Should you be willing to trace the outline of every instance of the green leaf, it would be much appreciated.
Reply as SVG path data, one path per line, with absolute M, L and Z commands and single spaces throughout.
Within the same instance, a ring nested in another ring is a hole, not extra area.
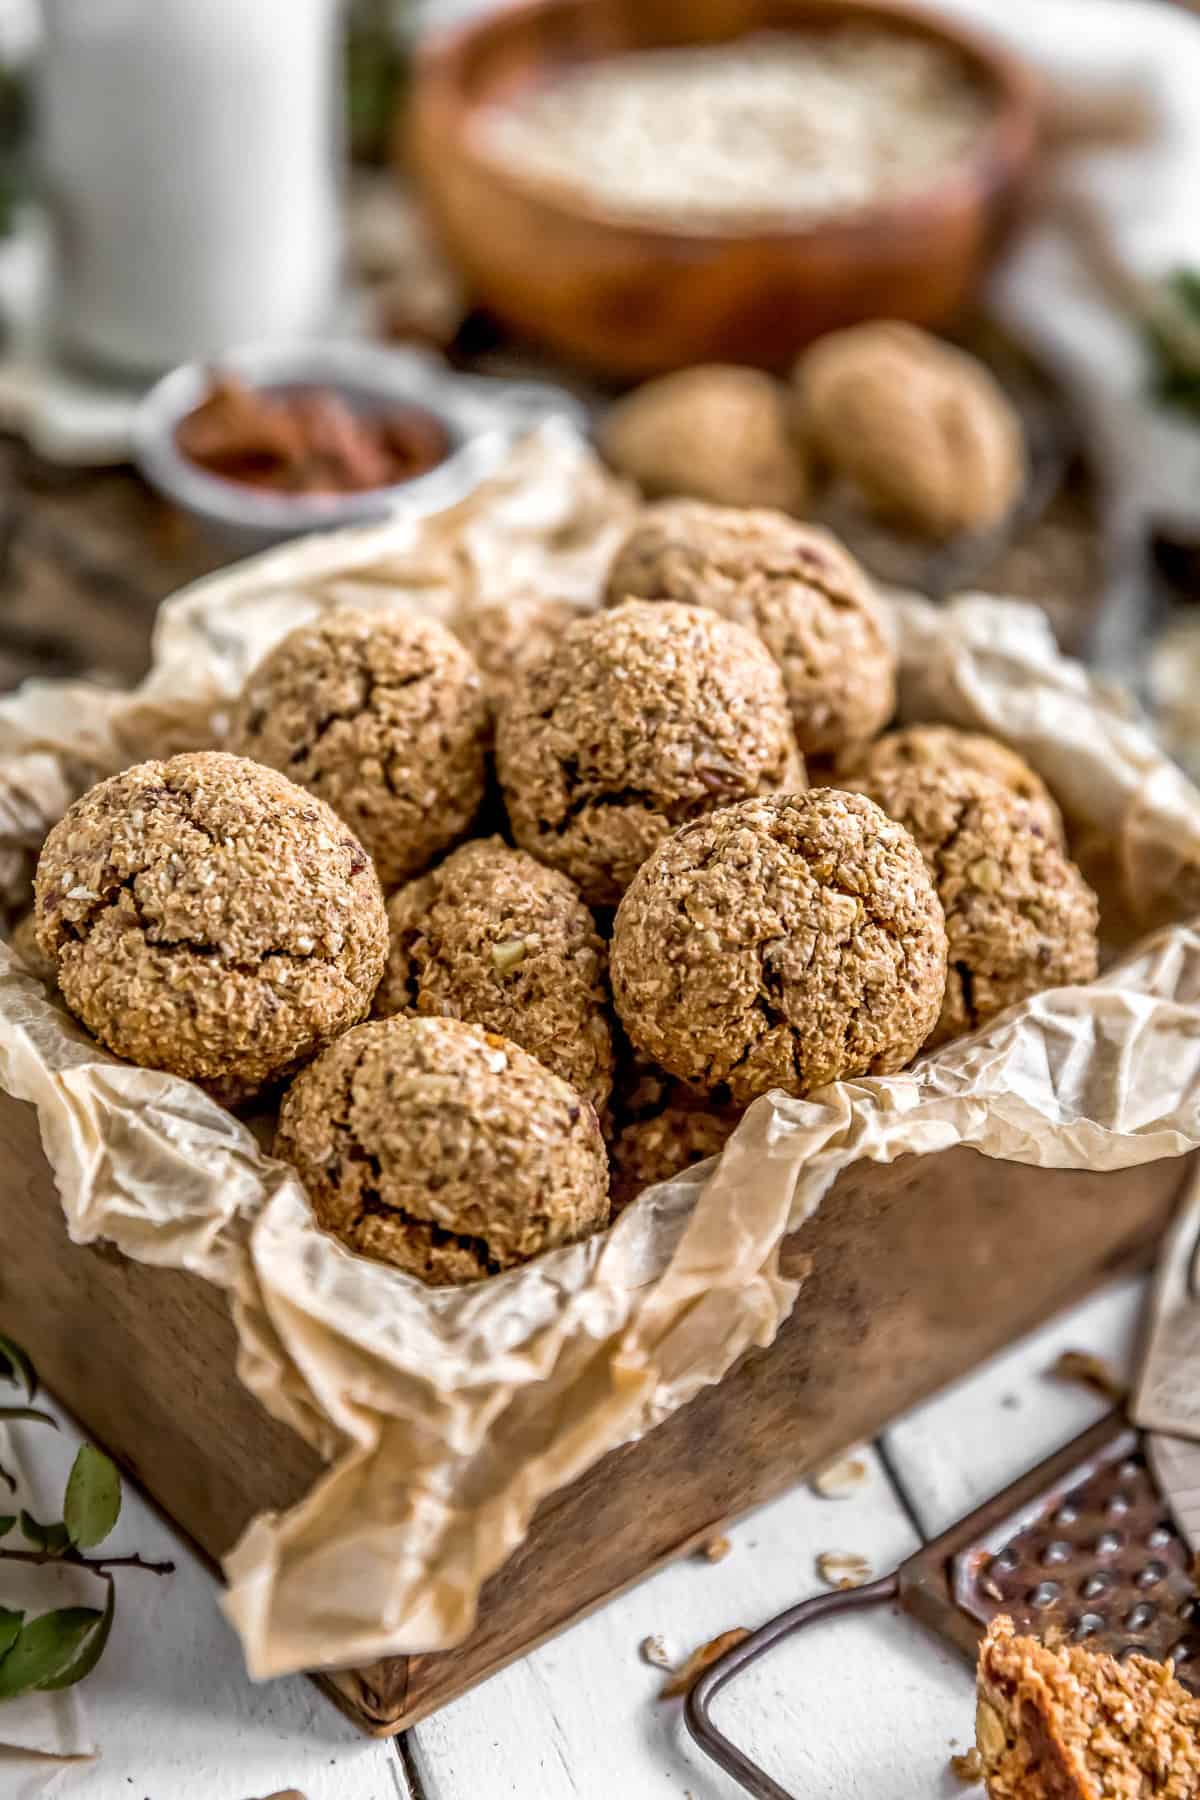
M 23 1626 L 11 1648 L 0 1662 L 0 1701 L 28 1692 L 53 1687 L 76 1667 L 82 1650 L 106 1616 L 93 1608 L 71 1607 L 44 1614 Z
M 15 1642 L 20 1632 L 25 1615 L 22 1611 L 14 1611 L 0 1607 L 0 1660 L 4 1657 Z
M 110 1459 L 94 1446 L 86 1444 L 79 1450 L 70 1473 L 64 1499 L 64 1521 L 72 1543 L 83 1550 L 98 1545 L 109 1535 L 116 1523 L 121 1509 L 121 1486 L 118 1471 Z
M 32 1407 L 22 1406 L 20 1407 L 0 1407 L 0 1422 L 30 1421 L 43 1422 L 58 1430 L 57 1421 L 49 1414 Z
M 84 1678 L 96 1665 L 108 1641 L 115 1613 L 115 1582 L 110 1574 L 107 1578 L 108 1592 L 105 1608 L 94 1631 L 85 1639 L 75 1658 L 52 1679 L 39 1683 L 40 1691 L 56 1691 L 73 1685 Z
M 32 1361 L 21 1347 L 5 1335 L 0 1334 L 0 1378 L 23 1384 L 27 1399 L 32 1401 L 38 1390 L 38 1377 Z
M 23 1508 L 20 1514 L 20 1524 L 23 1537 L 38 1548 L 54 1555 L 60 1554 L 70 1546 L 70 1538 L 66 1525 L 60 1522 L 42 1524 Z
M 12 1515 L 4 1515 L 0 1517 L 0 1539 L 6 1537 L 11 1531 L 17 1523 L 16 1517 Z

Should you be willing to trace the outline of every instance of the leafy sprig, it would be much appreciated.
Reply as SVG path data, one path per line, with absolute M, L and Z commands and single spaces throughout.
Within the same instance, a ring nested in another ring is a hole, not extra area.
M 27 1618 L 24 1612 L 0 1605 L 0 1702 L 36 1691 L 51 1691 L 74 1685 L 94 1668 L 107 1643 L 115 1614 L 115 1568 L 138 1568 L 156 1573 L 171 1573 L 174 1564 L 147 1562 L 138 1555 L 99 1557 L 83 1554 L 102 1545 L 117 1523 L 121 1507 L 121 1478 L 110 1458 L 86 1443 L 76 1455 L 64 1492 L 61 1519 L 41 1523 L 25 1509 L 0 1517 L 0 1565 L 6 1562 L 38 1565 L 61 1563 L 83 1568 L 106 1584 L 104 1608 L 71 1606 Z M 24 1391 L 21 1404 L 0 1406 L 0 1421 L 34 1421 L 58 1428 L 52 1415 L 33 1405 L 38 1393 L 38 1377 L 32 1361 L 17 1343 L 0 1333 L 0 1379 Z M 13 1493 L 17 1484 L 11 1472 L 0 1467 L 0 1478 Z M 29 1549 L 6 1543 L 18 1529 Z

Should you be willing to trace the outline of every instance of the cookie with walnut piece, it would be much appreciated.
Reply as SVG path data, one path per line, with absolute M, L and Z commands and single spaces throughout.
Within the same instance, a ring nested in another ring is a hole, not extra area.
M 494 837 L 465 843 L 429 873 L 398 890 L 388 901 L 391 942 L 387 967 L 374 1004 L 381 1017 L 402 1013 L 464 1019 L 512 1039 L 582 1093 L 599 1111 L 607 1102 L 612 1083 L 613 1051 L 607 988 L 607 951 L 591 915 L 569 878 Z

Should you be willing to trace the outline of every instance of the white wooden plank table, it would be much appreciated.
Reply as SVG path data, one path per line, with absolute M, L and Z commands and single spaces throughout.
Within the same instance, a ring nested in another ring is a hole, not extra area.
M 0 1800 L 245 1800 L 291 1788 L 314 1800 L 720 1800 L 742 1792 L 690 1745 L 678 1705 L 655 1699 L 664 1676 L 639 1655 L 642 1639 L 656 1635 L 677 1659 L 731 1625 L 752 1626 L 819 1587 L 814 1558 L 828 1549 L 857 1552 L 882 1574 L 975 1505 L 1099 1417 L 1106 1404 L 1083 1387 L 1051 1381 L 1045 1374 L 1063 1348 L 1095 1350 L 1122 1372 L 1132 1357 L 1143 1284 L 1125 1280 L 1044 1328 L 898 1422 L 863 1454 L 868 1477 L 847 1500 L 823 1499 L 805 1485 L 730 1528 L 731 1552 L 717 1564 L 693 1558 L 676 1563 L 413 1730 L 402 1744 L 365 1740 L 302 1678 L 255 1688 L 245 1679 L 236 1643 L 217 1610 L 215 1581 L 154 1511 L 129 1489 L 114 1545 L 178 1563 L 169 1579 L 129 1573 L 120 1585 L 117 1623 L 106 1656 L 81 1693 L 97 1755 L 69 1764 L 0 1754 Z M 846 1800 L 928 1800 L 964 1793 L 947 1768 L 950 1754 L 971 1741 L 972 1676 L 957 1656 L 906 1618 L 884 1611 L 846 1618 L 783 1646 L 740 1680 L 719 1703 L 724 1727 L 796 1793 L 835 1793 Z M 22 1453 L 60 1492 L 78 1437 L 20 1427 Z

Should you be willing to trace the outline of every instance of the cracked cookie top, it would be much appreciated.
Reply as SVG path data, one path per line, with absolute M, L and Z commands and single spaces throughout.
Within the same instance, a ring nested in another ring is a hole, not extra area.
M 775 1087 L 799 1096 L 837 1079 L 900 1070 L 912 1059 L 939 1017 L 946 972 L 946 937 L 941 908 L 920 853 L 908 833 L 865 796 L 819 788 L 805 794 L 748 800 L 677 831 L 640 869 L 617 912 L 611 951 L 614 1000 L 633 1045 L 679 1078 L 710 1090 L 724 1088 L 738 1106 Z
M 510 1041 L 458 1020 L 398 1017 L 364 1024 L 345 1034 L 295 1079 L 281 1107 L 274 1153 L 292 1163 L 304 1181 L 318 1223 L 357 1252 L 385 1261 L 432 1285 L 460 1285 L 493 1274 L 587 1235 L 608 1221 L 608 1176 L 603 1142 L 593 1108 L 571 1087 Z
M 803 764 L 797 752 L 781 678 L 766 650 L 749 632 L 701 608 L 633 602 L 580 620 L 518 676 L 497 728 L 497 764 L 514 836 L 523 848 L 574 878 L 590 905 L 615 905 L 644 859 L 676 826 L 747 796 L 804 786 Z
M 608 955 L 592 916 L 570 879 L 494 837 L 462 845 L 433 871 L 395 892 L 387 906 L 392 939 L 385 975 L 376 996 L 375 1011 L 380 1016 L 408 1013 L 464 1019 L 513 1039 L 602 1110 L 612 1086 L 613 1054 L 606 976 Z
M 329 807 L 275 772 L 226 753 L 202 752 L 140 764 L 97 785 L 73 805 L 46 838 L 35 881 L 37 944 L 52 963 L 66 1004 L 107 1048 L 131 1061 L 194 1079 L 224 1100 L 237 1100 L 280 1078 L 367 1013 L 385 961 L 388 928 L 380 886 L 363 848 Z
M 837 759 L 834 777 L 839 785 L 870 793 L 882 783 L 896 779 L 910 769 L 928 769 L 940 775 L 952 775 L 963 770 L 990 776 L 1028 805 L 1048 841 L 1065 845 L 1065 833 L 1060 810 L 1042 779 L 1018 754 L 994 737 L 943 725 L 919 724 L 889 732 L 868 745 L 854 747 Z
M 754 632 L 772 655 L 783 676 L 799 748 L 806 755 L 827 754 L 875 735 L 889 720 L 895 705 L 895 656 L 880 603 L 864 570 L 830 533 L 772 510 L 728 508 L 679 499 L 649 507 L 615 556 L 606 585 L 610 604 L 632 597 L 705 606 Z
M 949 971 L 941 1015 L 931 1045 L 976 1028 L 1008 1006 L 1044 989 L 1093 980 L 1098 968 L 1098 903 L 1093 892 L 1036 810 L 995 779 L 974 771 L 915 766 L 864 784 L 887 813 L 905 826 L 923 852 L 945 913 L 949 948 Z
M 416 874 L 467 830 L 483 798 L 488 724 L 481 675 L 467 649 L 443 626 L 405 611 L 374 615 L 340 607 L 289 633 L 250 675 L 231 719 L 229 748 L 281 771 L 328 802 L 365 844 L 386 890 Z

